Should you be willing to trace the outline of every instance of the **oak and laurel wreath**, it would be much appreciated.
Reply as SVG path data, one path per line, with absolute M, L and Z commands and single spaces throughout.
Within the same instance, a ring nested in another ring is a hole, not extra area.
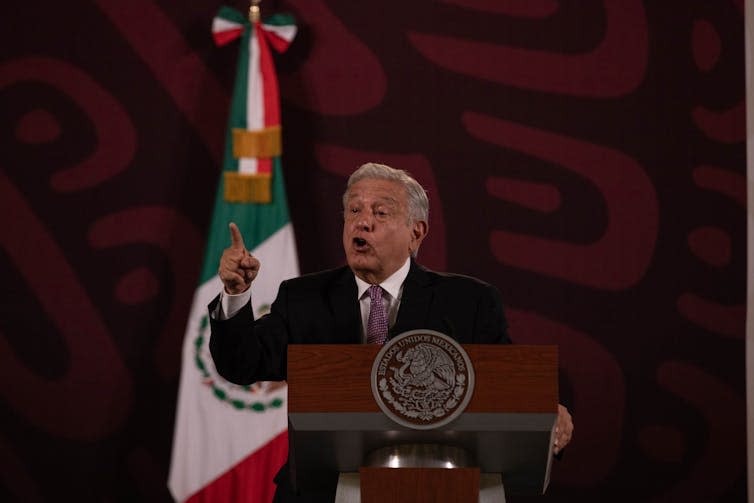
M 268 409 L 276 409 L 282 407 L 284 403 L 282 399 L 276 398 L 267 403 L 259 402 L 248 402 L 230 397 L 226 391 L 215 384 L 215 379 L 207 369 L 207 365 L 202 358 L 202 348 L 204 344 L 206 332 L 209 326 L 209 320 L 208 315 L 204 315 L 201 319 L 199 326 L 198 335 L 194 341 L 194 361 L 202 376 L 211 388 L 214 395 L 219 399 L 227 403 L 238 410 L 248 409 L 258 413 L 264 412 Z M 247 392 L 251 392 L 251 386 L 240 386 Z
M 400 396 L 396 397 L 391 393 L 387 378 L 381 378 L 378 384 L 381 393 L 385 400 L 392 405 L 397 412 L 409 418 L 430 421 L 435 418 L 439 418 L 445 415 L 458 404 L 461 397 L 465 389 L 466 381 L 465 376 L 462 374 L 457 376 L 456 386 L 441 398 L 439 400 L 435 399 L 429 401 L 435 403 L 416 403 L 415 406 L 424 407 L 417 409 L 408 404 L 413 401 L 411 398 L 412 391 L 397 385 L 393 378 L 390 378 L 390 383 L 393 387 L 393 391 Z M 438 402 L 445 402 L 434 405 Z

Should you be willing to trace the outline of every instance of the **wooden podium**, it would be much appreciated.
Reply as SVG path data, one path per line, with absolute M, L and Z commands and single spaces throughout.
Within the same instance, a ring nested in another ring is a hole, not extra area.
M 407 495 L 406 501 L 422 501 L 421 494 L 430 495 L 428 501 L 478 501 L 480 474 L 501 474 L 507 492 L 541 495 L 547 487 L 552 457 L 552 434 L 557 413 L 558 395 L 557 350 L 555 346 L 501 345 L 462 345 L 472 361 L 476 379 L 473 395 L 461 417 L 439 428 L 430 430 L 416 430 L 397 424 L 381 411 L 373 396 L 370 377 L 373 362 L 380 348 L 374 345 L 288 345 L 288 404 L 291 446 L 290 461 L 294 484 L 303 491 L 323 479 L 342 473 L 361 472 L 361 501 L 399 501 L 397 494 Z M 469 467 L 449 469 L 432 467 L 396 468 L 364 466 L 371 453 L 406 445 L 440 445 L 468 453 Z

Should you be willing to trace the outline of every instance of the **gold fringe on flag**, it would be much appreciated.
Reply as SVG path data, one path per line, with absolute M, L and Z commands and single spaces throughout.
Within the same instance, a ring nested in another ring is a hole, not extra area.
M 268 204 L 272 201 L 271 192 L 271 173 L 247 174 L 236 172 L 226 171 L 224 174 L 224 200 L 231 203 L 261 203 Z
M 236 128 L 232 130 L 233 152 L 234 158 L 268 158 L 280 156 L 282 152 L 281 141 L 281 130 L 280 126 L 273 126 L 264 129 L 249 131 L 244 129 Z

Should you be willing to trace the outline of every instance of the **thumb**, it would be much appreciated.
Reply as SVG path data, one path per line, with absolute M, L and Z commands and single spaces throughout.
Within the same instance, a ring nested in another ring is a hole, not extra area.
M 231 237 L 231 248 L 245 250 L 245 246 L 243 238 L 240 231 L 234 222 L 230 222 L 229 226 Z

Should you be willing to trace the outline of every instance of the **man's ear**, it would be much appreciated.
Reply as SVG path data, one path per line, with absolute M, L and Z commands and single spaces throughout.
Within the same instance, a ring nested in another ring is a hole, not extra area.
M 413 222 L 411 231 L 412 235 L 411 248 L 411 254 L 415 253 L 418 249 L 428 232 L 428 225 L 426 221 L 418 220 Z

